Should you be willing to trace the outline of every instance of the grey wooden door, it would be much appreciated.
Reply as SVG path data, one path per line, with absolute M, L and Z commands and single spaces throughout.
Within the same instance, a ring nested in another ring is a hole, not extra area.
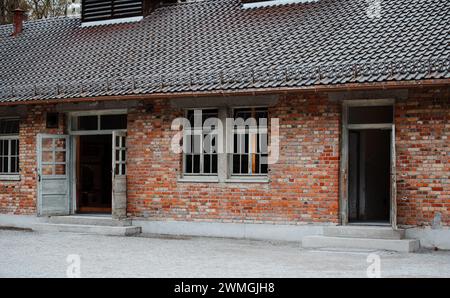
M 37 136 L 38 186 L 38 216 L 62 215 L 66 215 L 70 214 L 69 186 L 69 144 L 69 136 L 63 135 L 48 135 L 40 134 Z
M 391 217 L 391 224 L 394 229 L 397 229 L 397 188 L 396 165 L 396 142 L 395 129 L 395 125 L 392 126 L 391 137 Z
M 126 132 L 120 131 L 113 131 L 113 163 L 112 167 L 113 171 L 113 178 L 112 211 L 112 217 L 118 219 L 122 219 L 126 217 L 127 199 L 127 178 L 126 180 L 127 169 L 126 158 L 127 160 L 126 139 Z

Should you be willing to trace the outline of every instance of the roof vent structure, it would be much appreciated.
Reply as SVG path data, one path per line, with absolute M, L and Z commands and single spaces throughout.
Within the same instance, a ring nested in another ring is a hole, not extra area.
M 83 27 L 101 25 L 140 21 L 143 17 L 153 10 L 159 2 L 158 0 L 86 0 L 82 0 L 82 11 L 81 15 Z

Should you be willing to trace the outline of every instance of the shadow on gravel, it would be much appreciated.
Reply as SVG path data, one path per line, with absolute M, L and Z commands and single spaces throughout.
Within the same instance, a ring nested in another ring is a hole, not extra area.
M 28 232 L 33 232 L 33 230 L 28 228 L 8 227 L 10 226 L 0 226 L 0 230 L 11 231 Z

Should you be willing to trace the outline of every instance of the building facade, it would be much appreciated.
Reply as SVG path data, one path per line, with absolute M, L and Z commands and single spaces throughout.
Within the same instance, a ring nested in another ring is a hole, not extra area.
M 0 213 L 9 215 L 48 216 L 93 213 L 107 213 L 118 219 L 131 218 L 138 222 L 162 226 L 176 223 L 264 225 L 313 227 L 325 225 L 380 225 L 401 228 L 447 230 L 450 223 L 450 90 L 446 30 L 426 16 L 432 11 L 438 12 L 449 6 L 446 1 L 433 1 L 424 12 L 418 7 L 408 15 L 411 32 L 403 34 L 391 24 L 403 24 L 398 19 L 407 3 L 390 6 L 392 13 L 375 22 L 371 19 L 356 21 L 368 8 L 359 0 L 331 1 L 245 8 L 238 0 L 219 0 L 157 6 L 139 21 L 132 11 L 132 24 L 114 17 L 88 21 L 109 23 L 89 25 L 78 19 L 58 19 L 25 23 L 23 31 L 11 37 L 12 26 L 0 26 L 2 57 L 0 105 Z M 173 121 L 183 116 L 200 137 L 184 133 L 177 144 L 202 147 L 211 131 L 193 122 L 199 112 L 202 125 L 207 118 L 216 121 L 256 119 L 255 128 L 268 128 L 265 132 L 253 135 L 247 130 L 240 132 L 233 126 L 223 125 L 222 134 L 213 134 L 214 151 L 180 152 L 172 149 L 182 128 Z M 59 65 L 59 52 L 76 56 L 78 65 Z M 33 38 L 49 29 L 45 40 L 35 44 L 36 50 L 30 49 Z M 217 15 L 218 21 L 200 22 L 209 14 Z M 339 32 L 329 33 L 336 24 L 345 25 Z M 273 163 L 262 162 L 270 155 L 276 155 Z M 382 31 L 377 39 L 375 28 Z M 68 27 L 63 35 L 56 33 Z M 43 52 L 53 54 L 46 59 Z

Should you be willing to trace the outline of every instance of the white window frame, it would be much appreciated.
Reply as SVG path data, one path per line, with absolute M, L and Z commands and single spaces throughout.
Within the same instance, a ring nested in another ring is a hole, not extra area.
M 189 181 L 193 179 L 196 180 L 197 178 L 204 181 L 209 182 L 214 182 L 218 181 L 217 178 L 220 170 L 219 167 L 220 166 L 219 159 L 219 153 L 215 153 L 217 157 L 217 173 L 204 173 L 204 157 L 205 153 L 203 147 L 204 135 L 205 131 L 203 127 L 203 122 L 201 129 L 197 128 L 189 128 L 192 129 L 200 134 L 201 130 L 200 146 L 201 150 L 200 155 L 200 173 L 186 173 L 186 155 L 189 155 L 183 150 L 182 167 L 182 176 L 184 180 Z M 185 118 L 188 119 L 188 115 L 189 111 L 193 111 L 198 110 L 202 111 L 209 110 L 217 110 L 217 118 L 219 118 L 220 108 L 214 107 L 209 107 L 205 108 L 189 108 L 185 109 Z M 184 128 L 183 141 L 183 147 L 184 149 L 187 143 L 187 137 L 191 134 L 187 134 Z M 217 135 L 217 139 L 221 136 Z M 195 155 L 192 152 L 191 155 Z M 218 139 L 215 140 L 218 142 Z
M 218 109 L 218 117 L 222 122 L 224 131 L 223 136 L 219 135 L 217 136 L 225 138 L 221 141 L 217 140 L 219 146 L 223 146 L 224 153 L 218 153 L 218 159 L 217 174 L 209 174 L 205 175 L 185 173 L 186 160 L 184 151 L 182 154 L 182 161 L 181 171 L 178 182 L 187 183 L 265 183 L 269 183 L 269 174 L 233 175 L 232 167 L 233 167 L 232 153 L 228 153 L 227 148 L 233 148 L 233 129 L 228 127 L 226 122 L 227 118 L 233 118 L 235 109 L 254 108 L 262 108 L 269 109 L 268 105 L 262 105 L 260 106 L 239 106 L 231 107 L 227 106 L 195 107 L 184 107 L 186 119 L 189 110 L 203 110 Z M 186 144 L 184 139 L 185 135 L 183 135 L 183 146 Z M 268 128 L 268 138 L 270 131 Z
M 7 180 L 17 181 L 15 180 L 20 180 L 20 150 L 19 137 L 19 133 L 15 134 L 0 134 L 0 141 L 7 141 L 8 143 L 8 152 L 6 156 L 7 157 L 8 165 L 8 172 L 0 172 L 0 180 L 9 181 Z M 11 160 L 13 156 L 17 156 L 18 162 L 17 172 L 11 172 Z M 17 151 L 18 149 L 17 155 L 13 155 L 11 151 L 11 145 L 12 141 L 17 141 Z M 0 120 L 10 120 L 19 121 L 21 120 L 17 118 L 0 118 Z M 20 121 L 19 123 L 20 126 Z
M 119 110 L 111 110 L 91 111 L 69 112 L 67 119 L 69 119 L 68 128 L 68 134 L 73 135 L 111 135 L 115 131 L 127 131 L 127 129 L 119 129 L 105 130 L 101 130 L 101 116 L 108 115 L 128 115 L 128 111 L 125 109 L 121 109 Z M 74 118 L 83 116 L 97 116 L 97 130 L 73 130 Z
M 236 153 L 232 153 L 228 153 L 229 156 L 228 161 L 228 173 L 231 178 L 241 178 L 245 179 L 250 178 L 263 179 L 268 177 L 269 167 L 268 168 L 267 173 L 251 173 L 252 163 L 250 157 L 248 162 L 248 169 L 249 169 L 248 173 L 233 173 L 234 163 L 234 156 Z M 231 109 L 231 117 L 235 120 L 234 116 L 236 110 L 249 109 L 267 109 L 267 136 L 269 139 L 269 114 L 267 106 L 243 106 L 241 107 L 235 107 Z M 231 148 L 234 150 L 234 136 L 236 131 L 233 125 L 229 134 L 228 141 L 229 139 Z M 254 152 L 251 152 L 252 146 L 252 141 L 249 137 L 249 150 L 248 154 L 249 158 Z M 259 129 L 259 122 L 257 125 L 257 129 Z M 261 156 L 263 153 L 258 154 Z

